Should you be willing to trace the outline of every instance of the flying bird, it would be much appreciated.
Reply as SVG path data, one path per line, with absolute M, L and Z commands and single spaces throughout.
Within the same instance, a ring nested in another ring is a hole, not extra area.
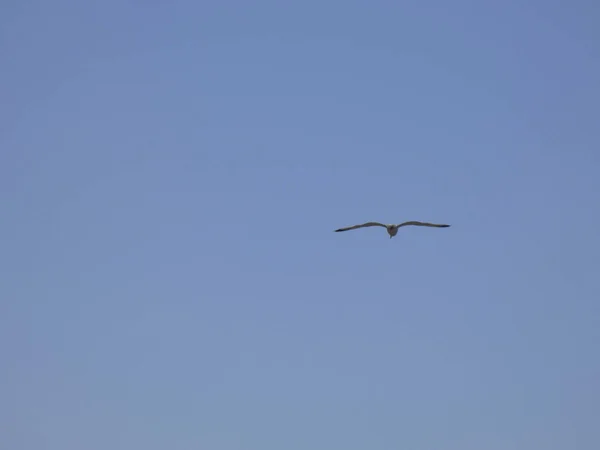
M 400 227 L 412 225 L 415 226 L 421 226 L 441 228 L 445 228 L 451 226 L 446 224 L 436 224 L 424 222 L 416 221 L 408 221 L 398 224 L 385 224 L 377 222 L 369 222 L 348 227 L 336 229 L 335 232 L 339 232 L 351 230 L 366 227 L 378 226 L 386 228 L 387 232 L 390 237 L 390 239 L 396 235 Z

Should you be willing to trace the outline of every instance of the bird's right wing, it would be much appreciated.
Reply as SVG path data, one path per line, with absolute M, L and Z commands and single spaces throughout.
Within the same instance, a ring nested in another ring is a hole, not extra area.
M 380 226 L 385 228 L 386 226 L 387 225 L 381 223 L 375 222 L 366 222 L 368 223 L 360 224 L 348 227 L 336 229 L 335 232 L 338 232 L 351 230 L 365 227 Z

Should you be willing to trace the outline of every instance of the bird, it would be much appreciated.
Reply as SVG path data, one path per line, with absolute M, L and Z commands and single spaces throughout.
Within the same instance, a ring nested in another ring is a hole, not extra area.
M 386 228 L 387 232 L 391 238 L 397 235 L 398 229 L 402 227 L 411 225 L 416 226 L 421 226 L 441 228 L 446 228 L 451 226 L 447 224 L 436 224 L 424 222 L 416 221 L 408 221 L 398 224 L 385 224 L 377 222 L 369 222 L 352 226 L 341 228 L 334 230 L 335 232 L 339 232 L 351 230 L 366 227 L 378 226 Z

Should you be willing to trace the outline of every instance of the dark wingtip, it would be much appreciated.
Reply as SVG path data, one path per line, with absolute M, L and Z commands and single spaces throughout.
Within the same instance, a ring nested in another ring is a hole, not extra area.
M 341 229 L 338 229 L 334 230 L 334 232 L 338 232 L 343 231 Z

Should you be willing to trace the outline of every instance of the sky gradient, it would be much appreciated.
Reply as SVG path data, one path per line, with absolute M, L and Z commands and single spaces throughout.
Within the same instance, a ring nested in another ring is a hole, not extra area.
M 196 449 L 209 450 L 442 449 L 451 450 L 597 450 L 600 446 L 600 55 L 600 5 L 597 1 L 406 1 L 207 2 L 7 0 L 0 7 L 0 205 L 0 357 L 0 448 L 14 450 Z M 420 220 L 452 224 L 446 229 L 406 227 L 393 240 L 379 227 L 333 234 L 335 228 L 373 220 L 385 222 Z

